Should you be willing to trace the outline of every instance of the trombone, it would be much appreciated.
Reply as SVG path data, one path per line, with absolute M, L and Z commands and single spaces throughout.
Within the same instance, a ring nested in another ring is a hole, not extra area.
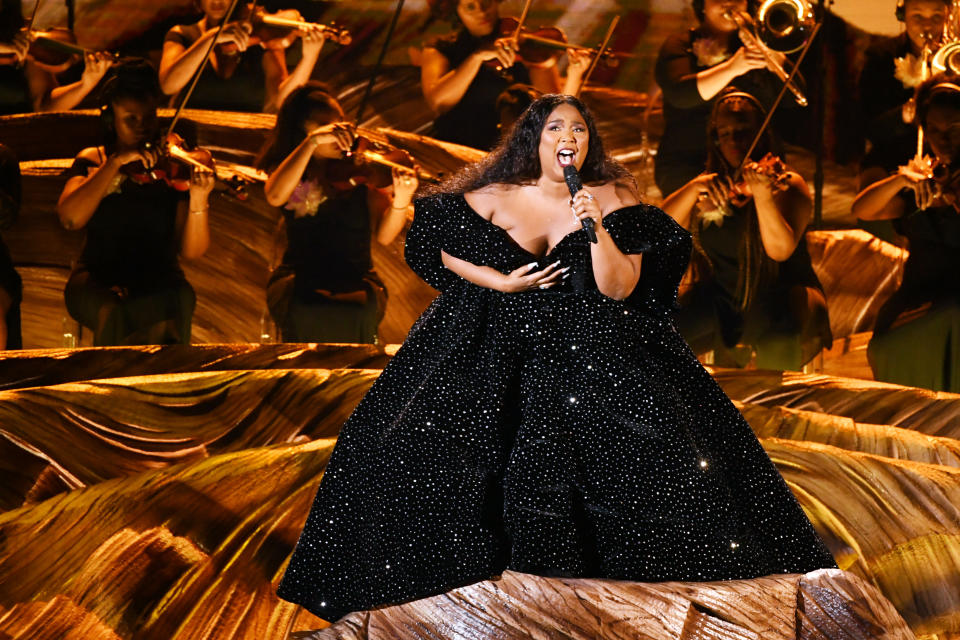
M 763 54 L 769 69 L 783 81 L 801 106 L 807 106 L 808 102 L 805 96 L 792 80 L 773 54 L 775 51 L 781 53 L 791 53 L 799 50 L 806 44 L 814 30 L 816 22 L 813 9 L 807 0 L 765 0 L 759 8 L 756 21 L 746 12 L 725 11 L 723 15 L 737 24 L 741 39 L 745 45 L 758 48 Z

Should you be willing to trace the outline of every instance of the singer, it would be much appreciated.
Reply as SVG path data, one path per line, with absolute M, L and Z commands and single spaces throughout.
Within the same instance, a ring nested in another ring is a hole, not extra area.
M 418 199 L 405 250 L 409 265 L 441 293 L 418 320 L 403 345 L 343 427 L 311 511 L 277 593 L 332 622 L 351 611 L 434 595 L 511 570 L 550 576 L 602 577 L 641 581 L 734 579 L 835 567 L 833 559 L 744 420 L 673 328 L 670 314 L 691 250 L 691 235 L 657 208 L 639 203 L 631 175 L 606 153 L 589 110 L 573 96 L 547 95 L 531 104 L 492 154 Z M 586 186 L 573 185 L 572 202 L 564 174 L 573 166 Z M 598 240 L 592 244 L 582 223 L 591 219 Z

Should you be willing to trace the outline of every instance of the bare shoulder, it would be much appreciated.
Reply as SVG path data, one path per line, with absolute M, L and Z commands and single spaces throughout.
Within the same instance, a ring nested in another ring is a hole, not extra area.
M 514 185 L 500 184 L 491 184 L 470 192 L 465 193 L 464 197 L 467 203 L 474 211 L 487 220 L 491 220 L 496 211 L 503 208 L 504 203 L 509 194 L 513 193 L 518 187 Z
M 77 158 L 89 161 L 99 165 L 103 163 L 105 155 L 103 147 L 86 147 L 77 154 Z
M 635 205 L 641 202 L 634 182 L 628 178 L 625 178 L 590 187 L 590 191 L 598 198 L 601 209 L 604 216 L 616 210 L 626 207 Z

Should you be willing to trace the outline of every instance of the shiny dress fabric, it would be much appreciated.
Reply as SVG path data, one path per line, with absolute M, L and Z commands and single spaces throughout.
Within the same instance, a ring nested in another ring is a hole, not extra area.
M 440 593 L 509 569 L 552 576 L 606 577 L 641 581 L 733 579 L 835 566 L 831 557 L 742 417 L 672 327 L 669 315 L 690 251 L 690 235 L 657 208 L 639 204 L 610 213 L 602 222 L 623 252 L 644 254 L 641 279 L 629 299 L 620 302 L 600 294 L 593 279 L 588 242 L 582 229 L 567 235 L 538 262 L 560 261 L 572 275 L 554 290 L 507 294 L 471 285 L 443 267 L 439 251 L 507 272 L 538 258 L 518 246 L 505 231 L 475 213 L 458 194 L 419 199 L 405 250 L 409 265 L 441 293 L 417 321 L 404 344 L 343 427 L 314 504 L 278 593 L 331 621 L 348 612 Z

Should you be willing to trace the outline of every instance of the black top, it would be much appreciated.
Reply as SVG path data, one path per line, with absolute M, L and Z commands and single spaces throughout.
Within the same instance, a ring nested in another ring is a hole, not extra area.
M 905 86 L 896 76 L 896 59 L 905 57 L 910 51 L 908 38 L 905 33 L 896 37 L 884 39 L 867 50 L 865 63 L 859 80 L 860 109 L 865 135 L 871 147 L 862 163 L 862 167 L 880 167 L 889 172 L 906 163 L 916 153 L 917 131 L 915 125 L 904 123 L 902 115 L 902 106 L 914 95 L 914 87 Z
M 21 201 L 21 175 L 17 158 L 13 151 L 4 145 L 0 144 L 0 230 L 8 228 L 18 220 Z M 20 301 L 22 288 L 20 278 L 16 271 L 9 251 L 5 243 L 0 238 L 0 284 L 11 296 L 16 301 Z M 13 348 L 19 344 L 12 344 L 8 338 L 8 348 Z
M 673 179 L 665 196 L 703 171 L 707 157 L 706 130 L 713 102 L 703 100 L 697 88 L 696 74 L 712 65 L 699 63 L 694 44 L 702 37 L 699 29 L 693 29 L 685 33 L 670 35 L 660 48 L 655 69 L 656 80 L 663 93 L 663 110 L 665 125 L 656 158 L 658 175 L 668 166 L 681 167 L 680 175 Z M 782 81 L 766 69 L 758 69 L 737 77 L 728 85 L 755 96 L 765 109 L 769 109 L 782 87 Z M 778 109 L 791 109 L 795 103 L 793 96 L 787 93 Z M 736 51 L 742 44 L 735 36 L 731 51 Z M 774 129 L 779 124 L 774 117 Z
M 909 214 L 894 221 L 894 229 L 908 239 L 910 252 L 904 267 L 902 284 L 879 311 L 875 328 L 876 333 L 885 331 L 901 312 L 914 309 L 928 302 L 960 301 L 960 280 L 957 276 L 960 271 L 960 215 L 951 207 L 938 207 Z
M 194 90 L 187 104 L 187 108 L 255 112 L 262 112 L 266 101 L 266 83 L 263 67 L 264 49 L 260 46 L 252 46 L 245 51 L 239 54 L 239 61 L 228 77 L 223 77 L 214 70 L 212 60 L 208 61 Z M 165 41 L 179 42 L 184 48 L 188 48 L 201 37 L 202 32 L 198 23 L 188 25 L 179 25 L 172 28 L 165 37 Z M 226 62 L 227 57 L 223 56 L 219 59 Z M 190 87 L 188 82 L 183 91 Z
M 741 250 L 751 216 L 756 227 L 756 208 L 751 200 L 746 206 L 739 208 L 731 207 L 733 215 L 724 218 L 722 225 L 707 224 L 699 230 L 699 242 L 713 265 L 712 278 L 731 299 L 735 299 L 743 258 Z M 763 254 L 762 241 L 756 232 L 756 242 L 763 261 L 772 272 L 772 276 L 753 295 L 754 300 L 762 299 L 770 290 L 785 290 L 797 284 L 823 290 L 813 268 L 804 237 L 803 236 L 791 256 L 786 261 L 776 262 Z
M 593 281 L 590 244 L 583 229 L 572 231 L 542 258 L 523 249 L 502 229 L 472 210 L 461 195 L 445 194 L 417 200 L 404 254 L 410 267 L 442 292 L 416 322 L 402 346 L 342 428 L 307 521 L 277 593 L 332 622 L 347 612 L 439 593 L 501 573 L 505 569 L 543 575 L 652 581 L 748 578 L 776 573 L 800 573 L 836 565 L 741 415 L 677 334 L 667 316 L 690 253 L 690 235 L 663 212 L 646 204 L 627 207 L 604 216 L 602 224 L 622 253 L 643 254 L 640 282 L 625 301 L 601 295 Z M 508 294 L 468 283 L 443 267 L 441 252 L 507 273 L 534 259 L 560 262 L 572 276 L 553 289 Z
M 93 277 L 110 286 L 146 286 L 167 276 L 181 274 L 178 259 L 180 244 L 176 223 L 178 203 L 188 197 L 187 192 L 179 192 L 160 182 L 140 185 L 119 173 L 113 188 L 102 200 L 86 226 L 86 240 L 80 259 L 80 266 L 87 269 Z M 98 165 L 86 158 L 76 158 L 65 177 L 85 176 Z
M 321 289 L 337 292 L 357 291 L 363 288 L 362 279 L 372 271 L 371 253 L 371 215 L 368 205 L 368 188 L 364 185 L 342 192 L 322 201 L 315 210 L 308 203 L 310 191 L 318 192 L 319 187 L 315 181 L 304 180 L 299 183 L 290 201 L 282 210 L 285 221 L 288 246 L 283 259 L 283 266 L 292 268 L 295 274 L 295 291 L 301 293 Z
M 28 113 L 33 111 L 32 101 L 27 80 L 23 69 L 13 65 L 0 65 L 0 115 L 5 115 L 19 113 Z
M 495 107 L 497 98 L 507 87 L 514 83 L 530 84 L 529 70 L 518 61 L 502 75 L 488 64 L 482 65 L 461 100 L 449 110 L 435 118 L 434 124 L 437 139 L 465 145 L 489 151 L 497 142 L 500 134 L 498 129 L 499 115 Z M 432 44 L 449 62 L 451 70 L 457 67 L 471 54 L 483 45 L 495 39 L 492 35 L 481 39 L 474 36 L 465 28 L 458 32 L 438 39 Z

